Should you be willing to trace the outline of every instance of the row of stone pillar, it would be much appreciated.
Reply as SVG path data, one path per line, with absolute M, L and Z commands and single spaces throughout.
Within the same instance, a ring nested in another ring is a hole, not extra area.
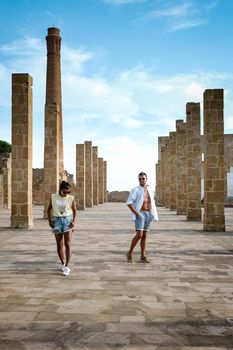
M 226 177 L 224 165 L 224 129 L 223 106 L 223 89 L 213 89 L 204 91 L 204 104 L 203 108 L 204 112 L 204 174 L 202 173 L 202 153 L 200 123 L 200 103 L 186 103 L 186 120 L 176 120 L 176 131 L 170 132 L 168 137 L 158 137 L 159 148 L 158 162 L 156 165 L 156 200 L 158 205 L 162 205 L 171 210 L 176 210 L 178 215 L 186 215 L 187 220 L 202 220 L 201 185 L 201 178 L 204 175 L 204 204 L 203 227 L 205 231 L 225 231 L 224 201 L 225 193 L 225 179 Z
M 11 169 L 12 173 L 11 190 L 11 228 L 28 228 L 32 226 L 32 120 L 32 77 L 27 74 L 12 74 L 12 150 Z M 87 141 L 82 145 L 76 145 L 76 168 L 77 166 L 76 186 L 73 185 L 74 194 L 77 196 L 78 209 L 84 209 L 107 201 L 107 162 L 98 157 L 98 147 L 92 145 L 92 141 Z M 45 107 L 45 135 L 44 158 L 44 217 L 46 217 L 46 213 L 51 194 L 58 191 L 59 183 L 63 175 L 60 171 L 60 108 L 58 103 L 47 103 Z M 0 186 L 3 181 L 3 176 L 0 176 Z
M 78 209 L 83 209 L 107 202 L 107 161 L 100 157 L 98 157 L 98 146 L 92 146 L 92 141 L 85 141 L 84 144 L 76 144 L 76 187 L 77 195 Z

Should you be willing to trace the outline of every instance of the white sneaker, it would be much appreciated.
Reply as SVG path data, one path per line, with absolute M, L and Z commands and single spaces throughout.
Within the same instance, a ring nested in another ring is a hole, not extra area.
M 67 266 L 65 266 L 65 268 L 63 272 L 63 276 L 68 276 L 70 273 L 70 268 Z
M 67 265 L 63 264 L 60 269 L 60 271 L 64 272 L 66 266 Z

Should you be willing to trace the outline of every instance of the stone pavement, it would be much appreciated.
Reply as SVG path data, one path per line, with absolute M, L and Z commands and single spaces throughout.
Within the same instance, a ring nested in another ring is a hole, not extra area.
M 126 253 L 133 235 L 133 225 L 129 218 L 129 212 L 124 203 L 108 203 L 78 212 L 77 229 L 73 237 L 73 246 L 72 267 L 70 276 L 64 278 L 59 271 L 54 238 L 49 229 L 46 220 L 42 219 L 42 207 L 34 207 L 34 228 L 30 230 L 10 230 L 9 225 L 9 211 L 5 209 L 0 211 L 0 234 L 1 238 L 0 257 L 0 275 L 1 279 L 0 300 L 0 350 L 33 350 L 88 349 L 103 350 L 112 349 L 135 350 L 166 350 L 170 349 L 185 350 L 210 349 L 214 350 L 233 349 L 233 209 L 226 209 L 226 221 L 227 233 L 206 233 L 202 231 L 202 223 L 186 221 L 184 216 L 179 216 L 167 209 L 159 208 L 160 223 L 154 223 L 148 238 L 148 255 L 152 260 L 151 264 L 139 263 L 139 246 L 135 252 L 133 265 L 126 262 Z

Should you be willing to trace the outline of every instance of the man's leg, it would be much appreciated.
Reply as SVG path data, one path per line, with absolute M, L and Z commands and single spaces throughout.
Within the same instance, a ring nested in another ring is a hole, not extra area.
M 147 231 L 143 231 L 143 234 L 142 235 L 140 244 L 141 248 L 141 258 L 144 258 L 145 256 L 146 245 Z
M 69 266 L 71 257 L 71 244 L 72 232 L 74 231 L 70 230 L 64 234 L 65 245 L 66 253 L 66 266 Z
M 64 257 L 63 240 L 63 234 L 61 233 L 57 233 L 59 234 L 55 234 L 55 236 L 57 247 L 57 253 L 60 259 L 62 266 L 64 263 Z
M 147 217 L 145 221 L 144 228 L 142 236 L 140 246 L 141 244 L 141 262 L 145 262 L 149 263 L 150 261 L 146 256 L 145 254 L 147 238 L 147 234 L 150 229 L 151 223 L 152 222 L 154 217 L 151 213 L 147 213 Z
M 127 254 L 128 260 L 128 261 L 132 261 L 132 254 L 135 247 L 139 240 L 141 239 L 143 232 L 142 230 L 138 230 L 137 229 L 136 234 L 133 239 L 132 239 L 130 248 Z

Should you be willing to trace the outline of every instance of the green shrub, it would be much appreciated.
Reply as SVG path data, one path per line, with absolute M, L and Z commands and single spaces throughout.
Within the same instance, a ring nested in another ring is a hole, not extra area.
M 11 144 L 8 143 L 8 142 L 1 140 L 0 141 L 0 153 L 10 153 L 11 151 Z

